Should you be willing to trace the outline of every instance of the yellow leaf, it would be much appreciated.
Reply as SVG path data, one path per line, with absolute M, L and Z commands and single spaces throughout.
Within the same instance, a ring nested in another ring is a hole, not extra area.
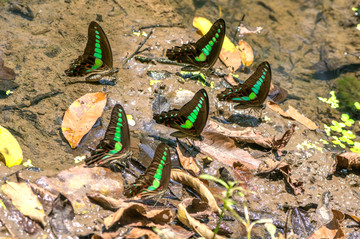
M 4 158 L 6 166 L 10 167 L 21 164 L 22 162 L 23 156 L 21 148 L 19 144 L 13 135 L 5 128 L 1 126 L 0 127 L 0 159 Z

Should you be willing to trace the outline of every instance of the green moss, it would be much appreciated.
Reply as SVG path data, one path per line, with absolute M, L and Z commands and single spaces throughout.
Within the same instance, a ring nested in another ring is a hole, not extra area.
M 354 103 L 360 100 L 360 80 L 353 76 L 349 76 L 344 76 L 340 78 L 337 82 L 337 96 L 341 104 L 340 104 L 342 109 L 340 110 L 350 111 L 355 114 L 360 114 L 355 110 Z

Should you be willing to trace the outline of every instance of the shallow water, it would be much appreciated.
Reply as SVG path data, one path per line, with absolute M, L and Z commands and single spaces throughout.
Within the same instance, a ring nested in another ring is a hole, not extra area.
M 0 124 L 10 130 L 18 139 L 24 154 L 24 160 L 31 159 L 34 165 L 42 169 L 42 173 L 24 172 L 25 176 L 32 180 L 44 175 L 51 175 L 75 165 L 73 158 L 86 152 L 88 146 L 95 147 L 99 138 L 85 138 L 78 149 L 72 150 L 60 135 L 63 114 L 74 100 L 89 92 L 108 91 L 108 109 L 117 102 L 122 104 L 127 113 L 134 116 L 136 125 L 130 129 L 136 138 L 152 140 L 145 135 L 150 134 L 166 135 L 173 130 L 155 124 L 152 120 L 152 103 L 161 85 L 163 93 L 169 100 L 171 107 L 180 107 L 189 98 L 183 96 L 176 100 L 176 90 L 185 89 L 196 92 L 202 85 L 192 81 L 180 84 L 174 75 L 151 86 L 147 70 L 165 70 L 174 73 L 180 70 L 177 66 L 143 64 L 133 59 L 124 66 L 123 62 L 145 38 L 134 36 L 131 29 L 156 24 L 182 23 L 185 27 L 157 28 L 142 49 L 147 49 L 140 55 L 162 57 L 166 48 L 200 38 L 192 27 L 192 17 L 201 16 L 214 21 L 220 17 L 225 19 L 227 26 L 227 35 L 232 39 L 236 28 L 245 14 L 243 22 L 247 27 L 261 26 L 264 30 L 259 34 L 246 35 L 243 39 L 253 47 L 255 55 L 251 73 L 259 63 L 265 60 L 271 63 L 273 80 L 289 92 L 289 96 L 282 106 L 291 105 L 321 126 L 331 118 L 339 117 L 339 112 L 327 112 L 329 107 L 318 100 L 317 96 L 327 97 L 330 90 L 335 89 L 336 82 L 343 73 L 357 76 L 359 60 L 352 55 L 344 56 L 345 52 L 354 53 L 358 51 L 360 32 L 355 30 L 356 19 L 350 9 L 357 2 L 344 0 L 334 1 L 216 1 L 157 1 L 153 0 L 125 1 L 73 1 L 25 1 L 36 15 L 32 21 L 9 12 L 7 1 L 0 1 L 0 53 L 7 66 L 14 69 L 17 75 L 15 82 L 20 85 L 9 98 L 0 100 L 0 106 L 27 103 L 36 95 L 58 91 L 62 93 L 42 100 L 38 104 L 18 110 L 3 111 L 0 115 Z M 319 202 L 321 193 L 330 190 L 332 197 L 331 203 L 334 208 L 359 215 L 360 198 L 354 192 L 360 193 L 358 188 L 359 174 L 351 174 L 344 177 L 333 177 L 330 181 L 325 178 L 332 161 L 331 152 L 322 153 L 316 150 L 298 150 L 295 146 L 306 140 L 317 141 L 324 136 L 322 129 L 312 132 L 299 124 L 296 133 L 286 148 L 288 154 L 283 158 L 294 166 L 293 176 L 305 182 L 305 194 L 296 197 L 286 191 L 283 181 L 256 177 L 250 183 L 251 189 L 258 192 L 256 199 L 251 203 L 251 207 L 270 212 L 284 220 L 286 215 L 280 208 L 285 205 L 296 206 Z M 73 59 L 83 52 L 87 38 L 87 26 L 91 20 L 97 20 L 105 31 L 112 47 L 115 67 L 120 67 L 116 86 L 106 86 L 82 83 L 69 85 L 65 83 L 68 79 L 63 73 Z M 258 128 L 266 135 L 280 135 L 275 126 L 283 133 L 291 122 L 266 109 L 266 114 L 273 121 Z M 215 89 L 206 88 L 210 94 L 211 116 L 217 115 L 215 95 L 222 85 L 217 77 L 211 77 L 215 82 Z M 105 127 L 110 116 L 110 110 L 106 110 L 103 116 Z M 227 71 L 225 67 L 219 60 L 214 67 Z M 355 229 L 345 228 L 348 237 Z M 240 79 L 245 80 L 249 75 L 240 73 Z M 341 67 L 353 64 L 355 68 Z M 10 172 L 4 168 L 1 175 Z M 15 171 L 19 166 L 10 170 Z

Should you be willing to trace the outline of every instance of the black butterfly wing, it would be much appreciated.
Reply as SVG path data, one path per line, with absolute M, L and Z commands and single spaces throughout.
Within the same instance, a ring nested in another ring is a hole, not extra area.
M 205 89 L 200 89 L 194 96 L 194 97 L 179 110 L 175 109 L 167 112 L 163 112 L 158 115 L 154 115 L 154 120 L 159 124 L 164 124 L 165 126 L 177 129 L 187 135 L 192 136 L 198 137 L 201 133 L 206 124 L 209 113 L 209 102 L 208 95 Z
M 269 62 L 264 62 L 259 65 L 254 73 L 242 84 L 236 87 L 232 88 L 228 88 L 216 96 L 221 101 L 226 101 L 239 103 L 249 107 L 254 106 L 259 106 L 263 104 L 266 99 L 268 95 L 271 83 L 271 68 Z
M 151 163 L 143 175 L 142 175 L 136 180 L 134 184 L 127 188 L 124 193 L 126 197 L 132 197 L 138 195 L 142 197 L 148 197 L 159 193 L 167 189 L 169 184 L 171 171 L 171 158 L 169 146 L 163 143 L 158 145 L 155 151 L 154 157 Z
M 166 55 L 170 60 L 177 61 L 181 63 L 187 63 L 198 67 L 205 68 L 211 68 L 215 63 L 220 53 L 225 35 L 225 30 L 226 28 L 224 19 L 218 19 L 212 26 L 208 32 L 201 38 L 195 43 L 190 43 L 182 45 L 181 47 L 177 46 L 167 50 Z
M 124 157 L 130 148 L 130 137 L 129 128 L 125 112 L 123 108 L 120 104 L 114 105 L 111 115 L 111 117 L 104 139 L 100 141 L 96 148 L 92 153 L 90 157 L 85 160 L 86 165 L 101 165 L 106 166 Z
M 80 56 L 70 65 L 69 69 L 65 71 L 65 74 L 69 76 L 84 76 L 93 72 L 101 71 L 113 67 L 113 60 L 111 48 L 109 42 L 105 33 L 98 23 L 93 21 L 89 24 L 88 33 L 88 39 L 87 44 L 84 51 L 84 54 Z

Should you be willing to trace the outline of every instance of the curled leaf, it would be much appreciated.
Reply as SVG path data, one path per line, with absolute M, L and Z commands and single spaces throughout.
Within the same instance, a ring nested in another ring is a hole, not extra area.
M 105 227 L 108 229 L 116 223 L 123 225 L 135 226 L 150 227 L 156 226 L 157 227 L 163 227 L 168 223 L 172 221 L 173 216 L 171 210 L 167 208 L 165 209 L 153 209 L 141 204 L 135 203 L 126 203 L 126 202 L 122 204 L 120 209 L 116 212 L 105 218 L 104 221 Z
M 12 134 L 5 128 L 1 126 L 0 127 L 0 162 L 2 158 L 4 160 L 7 167 L 11 167 L 22 163 L 23 156 L 22 151 L 18 142 Z
M 188 198 L 178 205 L 178 212 L 177 217 L 182 223 L 191 228 L 204 238 L 213 238 L 214 234 L 212 230 L 208 228 L 206 224 L 202 223 L 194 218 L 190 214 L 187 210 L 187 207 L 192 204 L 193 199 L 192 198 Z M 220 239 L 227 238 L 222 236 L 216 235 L 214 238 L 219 239 Z
M 64 136 L 68 141 L 72 148 L 76 148 L 83 137 L 92 128 L 96 121 L 102 114 L 103 111 L 106 104 L 106 94 L 100 92 L 95 93 L 89 93 L 81 97 L 72 103 L 69 108 L 65 113 L 61 128 Z
M 221 210 L 218 206 L 215 199 L 213 195 L 209 190 L 203 183 L 203 182 L 181 170 L 173 169 L 171 171 L 171 179 L 186 185 L 190 187 L 196 191 L 203 201 L 207 202 L 212 210 L 212 211 L 216 212 L 220 214 Z

